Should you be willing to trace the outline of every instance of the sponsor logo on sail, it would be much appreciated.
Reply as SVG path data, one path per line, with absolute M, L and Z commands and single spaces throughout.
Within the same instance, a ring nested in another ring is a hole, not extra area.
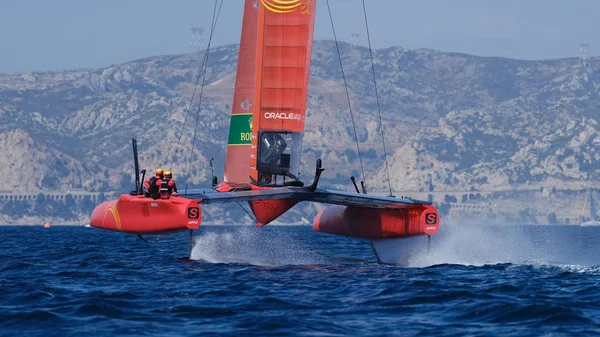
M 310 7 L 305 2 L 305 0 L 261 0 L 261 2 L 265 8 L 272 12 L 279 13 L 289 13 L 298 10 L 303 14 L 310 14 Z
M 250 145 L 252 140 L 252 113 L 246 114 L 236 114 L 232 115 L 230 124 L 230 128 L 228 142 L 228 146 L 246 145 Z
M 303 120 L 303 116 L 301 114 L 293 113 L 283 113 L 269 112 L 265 112 L 263 116 L 267 119 L 271 119 L 292 120 L 296 120 L 300 121 Z

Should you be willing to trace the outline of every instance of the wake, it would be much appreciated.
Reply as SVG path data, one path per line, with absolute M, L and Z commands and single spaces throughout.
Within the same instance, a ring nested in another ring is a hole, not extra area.
M 302 242 L 290 235 L 284 235 L 280 232 L 269 230 L 265 228 L 247 227 L 237 227 L 233 229 L 229 228 L 226 232 L 208 232 L 195 236 L 190 258 L 194 260 L 199 260 L 211 263 L 242 264 L 265 266 L 299 265 L 310 264 L 322 264 L 327 262 L 326 258 L 321 256 L 316 252 L 312 250 L 309 242 Z
M 432 244 L 431 249 L 428 253 L 416 254 L 410 262 L 410 267 L 421 267 L 439 264 L 454 264 L 479 266 L 483 265 L 509 263 L 516 264 L 544 265 L 557 266 L 593 266 L 600 265 L 600 255 L 595 247 L 600 240 L 600 230 L 583 232 L 580 226 L 506 225 L 498 225 L 449 223 L 436 235 L 432 237 Z
M 408 267 L 419 268 L 443 264 L 478 266 L 503 264 L 528 265 L 546 268 L 561 267 L 568 271 L 597 272 L 600 265 L 600 254 L 596 247 L 600 246 L 600 228 L 583 228 L 575 226 L 505 225 L 499 224 L 491 225 L 483 223 L 473 224 L 454 222 L 440 228 L 440 232 L 432 237 L 430 251 L 425 244 L 412 254 Z M 371 257 L 370 248 L 355 239 L 337 240 L 331 241 L 303 232 L 284 231 L 279 228 L 240 227 L 220 228 L 216 227 L 195 236 L 190 256 L 191 260 L 204 261 L 209 263 L 236 264 L 264 266 L 343 264 L 366 263 L 370 261 L 352 259 Z

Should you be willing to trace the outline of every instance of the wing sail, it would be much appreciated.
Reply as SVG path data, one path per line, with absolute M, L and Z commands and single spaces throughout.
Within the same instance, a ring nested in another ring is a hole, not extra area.
M 315 12 L 315 0 L 246 0 L 233 106 L 226 160 L 224 181 L 240 183 L 268 184 L 277 180 L 277 176 L 289 177 L 298 172 L 300 161 L 301 144 L 304 130 Z

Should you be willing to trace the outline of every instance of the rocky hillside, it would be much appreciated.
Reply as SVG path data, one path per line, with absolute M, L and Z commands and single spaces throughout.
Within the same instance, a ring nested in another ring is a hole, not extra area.
M 600 72 L 593 68 L 580 67 L 577 59 L 525 61 L 394 47 L 374 52 L 392 187 L 398 196 L 403 191 L 419 192 L 486 190 L 579 189 L 598 180 L 599 134 Z M 178 182 L 195 186 L 208 183 L 210 174 L 208 163 L 213 156 L 217 176 L 221 176 L 235 76 L 238 46 L 232 45 L 211 50 L 202 103 L 193 102 L 190 117 L 186 116 L 202 56 L 193 54 L 151 57 L 101 69 L 0 75 L 0 163 L 11 176 L 1 189 L 28 193 L 81 187 L 89 191 L 130 190 L 133 169 L 130 140 L 138 137 L 142 166 L 149 169 L 172 165 Z M 350 188 L 349 175 L 361 175 L 356 146 L 335 46 L 331 41 L 320 41 L 314 45 L 303 162 L 303 178 L 311 180 L 315 158 L 323 158 L 325 169 L 323 186 L 344 189 Z M 368 50 L 342 44 L 342 53 L 368 187 L 372 190 L 387 191 L 387 181 Z M 200 112 L 195 145 L 191 148 L 197 108 Z

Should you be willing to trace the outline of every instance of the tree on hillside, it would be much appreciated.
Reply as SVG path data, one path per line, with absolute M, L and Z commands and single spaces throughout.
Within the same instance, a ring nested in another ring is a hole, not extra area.
M 30 213 L 31 204 L 26 201 L 22 200 L 12 200 L 5 202 L 2 208 L 2 213 L 10 216 L 15 218 L 19 218 Z
M 556 212 L 551 212 L 547 217 L 549 223 L 552 224 L 556 224 L 558 223 L 556 214 L 554 213 Z

